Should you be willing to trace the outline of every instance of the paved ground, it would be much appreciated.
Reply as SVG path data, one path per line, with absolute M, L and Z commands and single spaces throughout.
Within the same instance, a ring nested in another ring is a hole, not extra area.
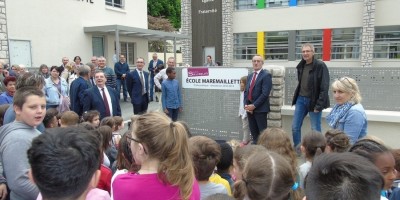
M 129 99 L 128 102 L 124 102 L 122 97 L 122 99 L 120 101 L 121 110 L 122 112 L 122 116 L 124 120 L 125 124 L 125 129 L 120 133 L 124 133 L 128 128 L 127 124 L 130 120 L 130 119 L 133 114 L 133 107 Z M 160 102 L 157 102 L 153 101 L 155 102 L 150 102 L 148 109 L 148 111 L 151 111 L 160 110 L 161 106 L 162 105 L 158 103 Z

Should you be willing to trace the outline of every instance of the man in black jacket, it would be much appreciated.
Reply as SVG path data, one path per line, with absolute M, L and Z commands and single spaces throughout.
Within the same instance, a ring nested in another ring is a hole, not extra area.
M 325 63 L 314 58 L 315 49 L 313 45 L 308 43 L 302 45 L 302 56 L 303 58 L 297 67 L 298 83 L 293 99 L 292 105 L 295 105 L 295 110 L 292 125 L 293 140 L 295 148 L 301 143 L 301 129 L 303 121 L 306 115 L 309 114 L 311 123 L 312 130 L 321 132 L 321 122 L 322 110 L 329 107 L 329 98 L 328 94 L 329 86 L 329 72 Z

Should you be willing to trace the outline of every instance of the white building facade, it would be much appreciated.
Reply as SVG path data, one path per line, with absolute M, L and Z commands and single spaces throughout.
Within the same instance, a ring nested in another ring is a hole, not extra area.
M 113 66 L 113 57 L 119 53 L 124 54 L 127 58 L 127 62 L 132 66 L 137 57 L 143 57 L 147 61 L 148 45 L 148 40 L 159 40 L 174 39 L 176 34 L 148 30 L 147 9 L 147 0 L 59 0 L 55 1 L 39 0 L 0 0 L 5 2 L 9 49 L 9 59 L 11 64 L 23 64 L 29 67 L 38 67 L 42 64 L 53 65 L 60 65 L 62 57 L 68 57 L 71 62 L 76 55 L 82 57 L 82 63 L 88 63 L 93 55 L 98 56 L 104 56 L 107 60 L 107 65 Z

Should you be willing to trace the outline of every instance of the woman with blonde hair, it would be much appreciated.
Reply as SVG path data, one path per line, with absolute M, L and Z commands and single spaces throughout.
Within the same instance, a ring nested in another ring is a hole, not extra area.
M 164 114 L 156 112 L 151 112 L 139 116 L 132 124 L 132 131 L 127 137 L 135 164 L 140 166 L 140 170 L 135 173 L 131 173 L 119 175 L 115 180 L 113 184 L 113 194 L 114 200 L 129 199 L 147 199 L 158 200 L 169 199 L 196 200 L 200 199 L 200 193 L 198 184 L 195 178 L 195 174 L 192 160 L 189 151 L 187 134 L 183 125 L 179 122 L 173 122 Z
M 353 144 L 359 139 L 367 135 L 367 120 L 364 108 L 361 104 L 361 96 L 358 85 L 354 79 L 347 77 L 343 77 L 336 80 L 332 83 L 332 89 L 336 103 L 336 104 L 326 118 L 328 125 L 333 129 L 337 129 L 341 130 L 348 135 L 351 144 Z

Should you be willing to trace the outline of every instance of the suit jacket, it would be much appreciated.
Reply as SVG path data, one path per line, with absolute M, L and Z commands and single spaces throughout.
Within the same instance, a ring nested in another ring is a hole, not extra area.
M 80 116 L 82 116 L 83 112 L 84 96 L 84 94 L 85 90 L 89 88 L 88 82 L 83 78 L 81 77 L 77 78 L 79 79 L 74 80 L 71 84 L 70 90 L 71 110 L 75 112 Z
M 149 62 L 148 69 L 149 73 L 150 71 L 151 77 L 153 77 L 155 76 L 154 72 L 155 68 L 153 66 L 154 60 L 152 60 Z M 163 64 L 163 61 L 159 59 L 157 59 L 157 63 L 156 66 L 159 66 L 157 65 Z
M 254 112 L 269 112 L 270 110 L 269 98 L 270 92 L 272 88 L 272 77 L 270 73 L 266 70 L 262 69 L 258 75 L 254 87 L 252 91 L 252 100 L 251 104 L 254 104 L 255 108 Z M 248 74 L 246 88 L 244 92 L 244 105 L 245 105 L 249 104 L 248 99 L 248 95 L 252 78 L 254 73 Z
M 85 112 L 91 110 L 96 110 L 100 112 L 100 120 L 107 116 L 105 115 L 106 109 L 105 111 L 105 106 L 102 95 L 101 95 L 99 90 L 97 86 L 93 87 L 85 90 L 83 100 L 83 112 Z M 114 89 L 108 86 L 106 86 L 110 96 L 111 100 L 113 116 L 121 116 L 121 110 L 118 98 L 117 93 Z
M 126 80 L 128 92 L 131 98 L 131 103 L 134 104 L 141 104 L 142 102 L 142 90 L 143 86 L 140 80 L 140 76 L 137 70 L 136 69 L 127 74 Z M 146 92 L 148 95 L 149 89 L 149 73 L 144 71 L 143 70 L 144 82 L 144 83 L 146 87 Z

